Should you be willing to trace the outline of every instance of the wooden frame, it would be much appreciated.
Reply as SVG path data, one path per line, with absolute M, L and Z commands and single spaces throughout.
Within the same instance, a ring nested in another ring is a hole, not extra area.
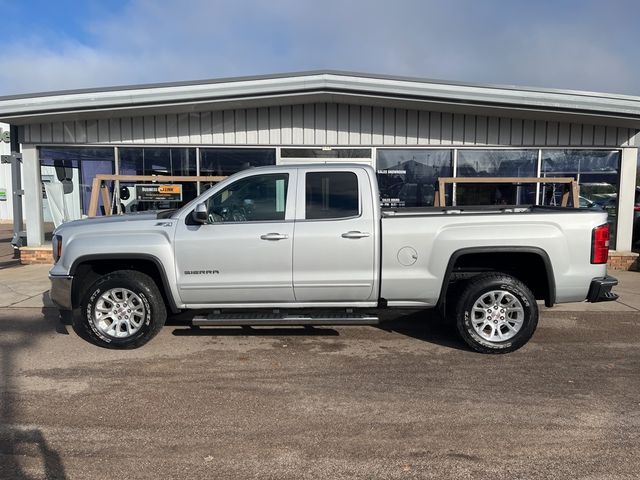
M 573 208 L 579 208 L 579 187 L 577 182 L 574 178 L 560 177 L 440 177 L 438 180 L 438 190 L 434 199 L 434 206 L 438 207 L 442 207 L 446 206 L 445 190 L 445 185 L 462 183 L 471 184 L 491 184 L 495 183 L 504 184 L 510 184 L 531 183 L 536 184 L 548 183 L 565 184 L 570 188 L 564 190 L 562 198 L 561 206 L 565 208 L 568 204 L 570 194 L 571 195 Z
M 225 176 L 169 176 L 147 175 L 125 175 L 99 174 L 94 177 L 92 184 L 90 201 L 88 212 L 89 217 L 96 217 L 99 201 L 99 195 L 102 199 L 102 203 L 105 208 L 105 215 L 108 216 L 112 214 L 111 209 L 111 200 L 108 188 L 106 188 L 104 182 L 111 181 L 137 182 L 137 181 L 158 183 L 179 182 L 218 182 L 228 178 Z

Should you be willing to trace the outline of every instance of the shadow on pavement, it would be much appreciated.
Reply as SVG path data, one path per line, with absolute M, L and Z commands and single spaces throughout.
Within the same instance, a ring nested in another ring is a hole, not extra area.
M 67 478 L 61 458 L 57 451 L 49 446 L 41 430 L 30 425 L 19 424 L 17 406 L 21 400 L 15 384 L 15 358 L 19 351 L 32 345 L 39 336 L 46 334 L 55 328 L 58 314 L 56 310 L 42 308 L 42 318 L 35 321 L 7 319 L 0 322 L 0 466 L 0 478 L 23 479 L 39 478 L 56 479 Z M 25 470 L 19 459 L 26 459 L 33 456 L 34 450 L 42 471 L 34 473 L 35 477 Z
M 473 352 L 460 338 L 454 324 L 444 319 L 438 311 L 434 310 L 409 310 L 405 312 L 394 310 L 379 310 L 381 321 L 379 325 L 371 327 L 385 331 L 393 332 L 422 341 L 449 348 Z M 175 327 L 171 334 L 175 336 L 218 336 L 222 337 L 245 336 L 340 336 L 340 331 L 327 326 L 283 326 L 279 327 L 253 326 L 198 327 L 191 325 L 191 321 L 194 316 L 207 313 L 201 310 L 192 310 L 169 316 L 164 328 Z M 69 335 L 68 327 L 73 326 L 72 315 L 79 315 L 78 311 L 73 312 L 60 312 L 58 321 L 54 322 L 56 332 L 60 334 Z M 76 334 L 88 341 L 84 336 L 82 332 L 72 327 Z M 42 309 L 53 311 L 58 312 L 54 309 Z
M 395 311 L 381 311 L 381 323 L 373 328 L 396 333 L 422 341 L 458 350 L 473 351 L 460 339 L 454 325 L 445 321 L 437 311 L 410 311 L 403 315 Z M 319 326 L 279 327 L 263 327 L 255 328 L 250 326 L 226 327 L 192 327 L 190 324 L 192 317 L 199 313 L 193 312 L 187 312 L 168 318 L 166 326 L 181 327 L 173 330 L 172 335 L 177 336 L 316 336 L 340 336 L 339 331 L 332 328 Z
M 43 313 L 46 309 L 57 313 L 58 317 L 58 321 L 53 323 L 55 323 L 55 331 L 60 334 L 69 335 L 69 331 L 67 327 L 71 327 L 75 331 L 73 327 L 73 318 L 74 312 L 68 311 L 59 310 L 54 307 L 50 308 L 43 308 Z M 43 293 L 43 302 L 45 297 L 49 297 L 49 291 Z M 48 304 L 42 302 L 46 305 Z
M 12 267 L 16 266 L 20 264 L 20 260 L 18 259 L 10 259 L 12 260 L 0 261 L 0 269 Z
M 459 336 L 454 323 L 443 318 L 437 310 L 430 310 L 412 311 L 400 316 L 396 315 L 390 319 L 383 319 L 378 328 L 386 331 L 390 331 L 433 344 L 458 350 L 469 351 L 474 351 L 466 345 Z

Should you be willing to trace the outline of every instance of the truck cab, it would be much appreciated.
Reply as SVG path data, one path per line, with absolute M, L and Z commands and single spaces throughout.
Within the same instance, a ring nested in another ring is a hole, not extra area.
M 339 306 L 343 305 L 376 306 L 378 297 L 379 213 L 377 194 L 372 187 L 373 169 L 363 166 L 332 166 L 330 170 L 321 165 L 316 167 L 263 168 L 250 170 L 218 187 L 214 192 L 183 208 L 177 218 L 174 244 L 177 284 L 182 302 L 189 308 L 277 305 L 282 306 Z

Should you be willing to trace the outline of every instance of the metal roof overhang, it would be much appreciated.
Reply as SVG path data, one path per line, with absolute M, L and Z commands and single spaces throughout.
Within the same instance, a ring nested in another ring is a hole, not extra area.
M 636 128 L 640 128 L 640 97 L 565 90 L 538 89 L 506 86 L 476 85 L 428 80 L 326 71 L 177 83 L 144 85 L 0 97 L 0 121 L 16 125 L 119 116 L 131 116 L 202 111 L 322 102 L 352 103 L 375 106 L 389 106 L 447 112 L 583 123 Z

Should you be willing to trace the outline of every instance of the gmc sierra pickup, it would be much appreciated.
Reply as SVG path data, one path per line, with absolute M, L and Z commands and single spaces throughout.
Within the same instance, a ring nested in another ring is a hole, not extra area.
M 609 235 L 605 212 L 549 207 L 460 207 L 381 210 L 375 171 L 362 165 L 309 165 L 248 169 L 230 177 L 178 210 L 88 219 L 63 224 L 53 234 L 53 251 L 56 262 L 50 271 L 51 297 L 62 310 L 80 309 L 74 317 L 75 327 L 96 345 L 114 348 L 137 348 L 151 339 L 162 327 L 168 314 L 192 308 L 209 312 L 193 317 L 193 325 L 261 325 L 376 324 L 378 308 L 440 308 L 445 316 L 455 321 L 460 335 L 469 346 L 482 353 L 505 353 L 519 348 L 531 338 L 538 323 L 537 299 L 549 306 L 563 302 L 615 300 L 611 289 L 618 281 L 606 275 Z

